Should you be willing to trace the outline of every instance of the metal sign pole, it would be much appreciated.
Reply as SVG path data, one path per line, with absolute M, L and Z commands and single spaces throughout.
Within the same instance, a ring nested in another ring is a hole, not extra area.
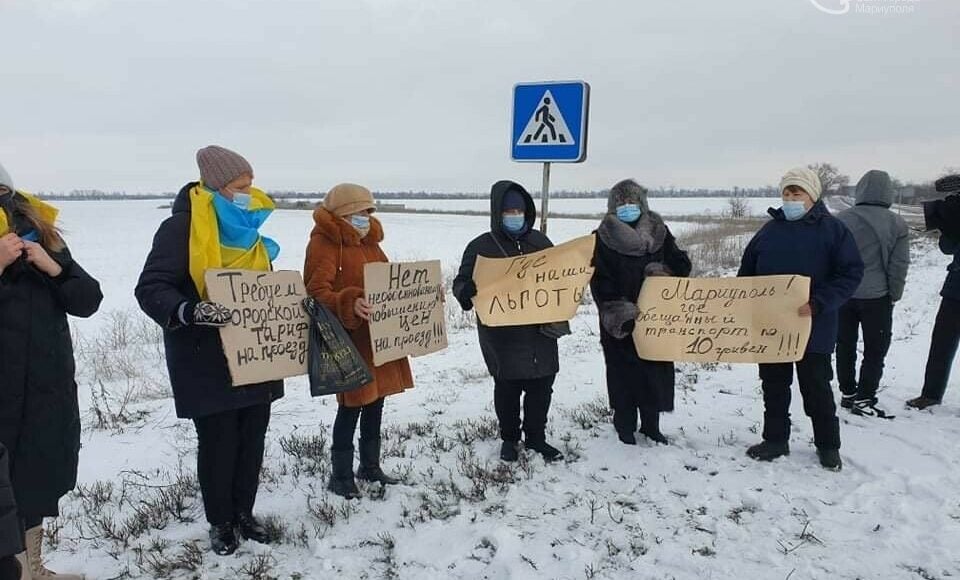
M 551 163 L 546 161 L 543 165 L 543 172 L 541 196 L 540 227 L 541 232 L 546 236 L 547 230 L 549 191 L 550 169 Z

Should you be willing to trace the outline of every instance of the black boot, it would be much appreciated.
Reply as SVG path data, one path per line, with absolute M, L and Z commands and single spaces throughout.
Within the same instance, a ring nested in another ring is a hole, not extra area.
M 621 442 L 628 445 L 636 445 L 637 443 L 636 438 L 633 432 L 625 431 L 618 431 L 618 437 Z
M 655 442 L 659 444 L 668 445 L 670 441 L 660 432 L 659 425 L 660 412 L 654 411 L 650 412 L 646 411 L 641 413 L 641 424 L 639 432 Z
M 360 464 L 357 473 L 357 478 L 367 481 L 375 481 L 387 485 L 399 484 L 399 480 L 389 476 L 384 473 L 380 465 L 380 439 L 373 439 L 367 440 L 361 439 L 359 448 Z
M 525 447 L 540 454 L 546 462 L 558 461 L 563 459 L 563 455 L 559 450 L 542 440 L 536 440 L 532 441 L 528 440 L 525 443 Z
M 817 449 L 817 455 L 822 467 L 829 470 L 836 471 L 840 471 L 842 468 L 842 462 L 838 449 Z
M 779 457 L 789 455 L 789 446 L 787 442 L 779 443 L 764 441 L 748 448 L 746 454 L 753 459 L 760 461 L 771 461 Z
M 922 396 L 917 397 L 906 402 L 907 406 L 920 410 L 923 410 L 929 407 L 942 404 L 940 400 L 934 399 L 928 397 Z
M 339 451 L 331 449 L 332 469 L 330 480 L 327 487 L 330 491 L 347 499 L 352 499 L 360 497 L 360 493 L 357 487 L 354 479 L 353 464 L 353 449 Z
M 209 536 L 212 551 L 218 555 L 224 556 L 233 554 L 238 549 L 238 541 L 235 534 L 233 523 L 211 525 L 209 532 Z
M 267 529 L 256 519 L 252 513 L 239 514 L 236 518 L 236 526 L 241 536 L 245 539 L 252 540 L 259 543 L 266 544 L 271 543 L 272 539 Z
M 509 462 L 514 462 L 519 459 L 518 444 L 517 442 L 509 441 L 503 441 L 501 445 L 500 456 L 501 460 Z

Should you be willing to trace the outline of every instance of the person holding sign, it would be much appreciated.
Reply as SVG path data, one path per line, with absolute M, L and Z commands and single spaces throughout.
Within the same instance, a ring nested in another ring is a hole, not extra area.
M 691 270 L 690 258 L 677 245 L 675 239 L 661 217 L 649 209 L 646 189 L 633 180 L 629 179 L 615 184 L 609 193 L 607 214 L 596 231 L 597 235 L 591 291 L 599 310 L 601 343 L 605 361 L 608 394 L 613 413 L 613 422 L 619 438 L 624 444 L 635 445 L 638 415 L 640 419 L 640 433 L 658 443 L 667 444 L 668 440 L 660 431 L 659 414 L 674 409 L 674 363 L 644 360 L 638 356 L 632 335 L 639 312 L 636 305 L 644 280 L 649 276 L 688 276 Z
M 57 517 L 59 499 L 75 487 L 78 473 L 81 429 L 73 349 L 67 315 L 88 318 L 97 311 L 103 298 L 99 284 L 73 258 L 56 225 L 58 210 L 30 194 L 16 189 L 10 176 L 0 165 L 0 443 L 8 452 L 12 490 L 17 507 L 15 516 L 26 531 L 26 550 L 17 556 L 24 569 L 24 578 L 60 578 L 64 580 L 78 580 L 80 575 L 55 575 L 43 566 L 41 555 L 44 517 Z
M 477 320 L 480 347 L 487 367 L 494 380 L 494 405 L 499 423 L 502 442 L 500 456 L 503 461 L 517 461 L 522 424 L 526 447 L 541 454 L 546 461 L 562 460 L 561 452 L 546 442 L 545 430 L 555 377 L 559 370 L 557 338 L 569 333 L 569 324 L 561 323 L 490 327 Z M 536 218 L 536 209 L 532 198 L 522 186 L 510 181 L 498 181 L 491 188 L 491 230 L 475 238 L 466 246 L 453 287 L 453 292 L 464 311 L 473 310 L 477 289 L 473 273 L 478 256 L 502 258 L 529 254 L 554 246 L 546 236 L 533 228 Z M 522 400 L 523 418 L 521 425 L 521 396 Z
M 379 244 L 385 238 L 381 222 L 370 215 L 377 208 L 369 189 L 355 184 L 345 183 L 334 186 L 326 195 L 322 206 L 317 208 L 313 215 L 315 223 L 306 251 L 304 280 L 308 294 L 331 310 L 340 321 L 374 375 L 374 380 L 358 389 L 337 395 L 338 409 L 334 425 L 331 449 L 332 472 L 328 487 L 333 492 L 349 499 L 360 496 L 353 472 L 354 436 L 359 419 L 360 425 L 359 452 L 359 468 L 356 474 L 360 479 L 394 485 L 399 481 L 387 475 L 380 466 L 381 426 L 384 398 L 413 387 L 413 377 L 406 357 L 394 360 L 375 368 L 368 320 L 373 308 L 364 297 L 364 264 L 389 261 Z
M 805 413 L 811 418 L 818 458 L 823 468 L 841 470 L 839 423 L 830 382 L 832 378 L 831 356 L 837 341 L 839 308 L 853 296 L 863 277 L 864 266 L 852 233 L 842 222 L 830 214 L 821 198 L 821 183 L 816 173 L 806 168 L 794 168 L 781 179 L 782 207 L 768 210 L 772 218 L 756 233 L 745 250 L 737 276 L 752 276 L 798 274 L 811 278 L 811 293 L 809 301 L 798 309 L 798 316 L 814 318 L 805 354 L 795 365 Z M 759 364 L 764 402 L 763 441 L 747 449 L 747 455 L 755 460 L 769 461 L 789 453 L 791 387 L 794 367 L 792 363 Z
M 194 420 L 198 442 L 197 469 L 213 552 L 227 556 L 239 548 L 235 530 L 244 538 L 265 544 L 271 541 L 266 530 L 252 513 L 256 498 L 272 401 L 283 396 L 283 382 L 278 380 L 234 388 L 218 329 L 231 323 L 231 310 L 208 300 L 204 278 L 205 270 L 225 268 L 270 271 L 280 248 L 276 242 L 259 234 L 259 229 L 275 206 L 264 192 L 251 186 L 254 176 L 251 165 L 239 154 L 219 146 L 209 146 L 196 152 L 201 181 L 186 183 L 173 203 L 172 214 L 159 227 L 134 293 L 142 310 L 163 328 L 167 367 L 174 394 L 177 416 Z

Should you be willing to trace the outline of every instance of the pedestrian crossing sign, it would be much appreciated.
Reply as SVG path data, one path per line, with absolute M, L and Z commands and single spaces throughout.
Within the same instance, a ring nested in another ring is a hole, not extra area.
M 589 105 L 589 85 L 582 81 L 562 82 L 521 83 L 514 86 L 511 158 L 516 162 L 583 162 L 586 157 L 587 125 Z

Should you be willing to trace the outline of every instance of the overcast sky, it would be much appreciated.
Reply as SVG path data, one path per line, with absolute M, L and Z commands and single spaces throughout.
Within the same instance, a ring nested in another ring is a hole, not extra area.
M 0 0 L 0 159 L 20 188 L 37 191 L 89 188 L 135 192 L 172 191 L 197 176 L 195 149 L 215 142 L 246 155 L 262 188 L 324 191 L 337 182 L 354 181 L 378 190 L 485 191 L 497 179 L 511 178 L 539 190 L 540 165 L 513 163 L 509 158 L 512 86 L 519 81 L 585 79 L 592 87 L 588 158 L 583 164 L 554 165 L 552 189 L 602 189 L 627 176 L 653 187 L 724 187 L 774 184 L 789 166 L 829 160 L 854 178 L 874 166 L 909 181 L 931 179 L 947 166 L 960 166 L 960 0 L 815 0 L 826 9 L 850 8 L 847 14 L 831 15 L 816 8 L 814 0 L 325 0 L 321 1 L 185 0 Z M 867 14 L 857 9 L 898 6 L 909 13 Z

